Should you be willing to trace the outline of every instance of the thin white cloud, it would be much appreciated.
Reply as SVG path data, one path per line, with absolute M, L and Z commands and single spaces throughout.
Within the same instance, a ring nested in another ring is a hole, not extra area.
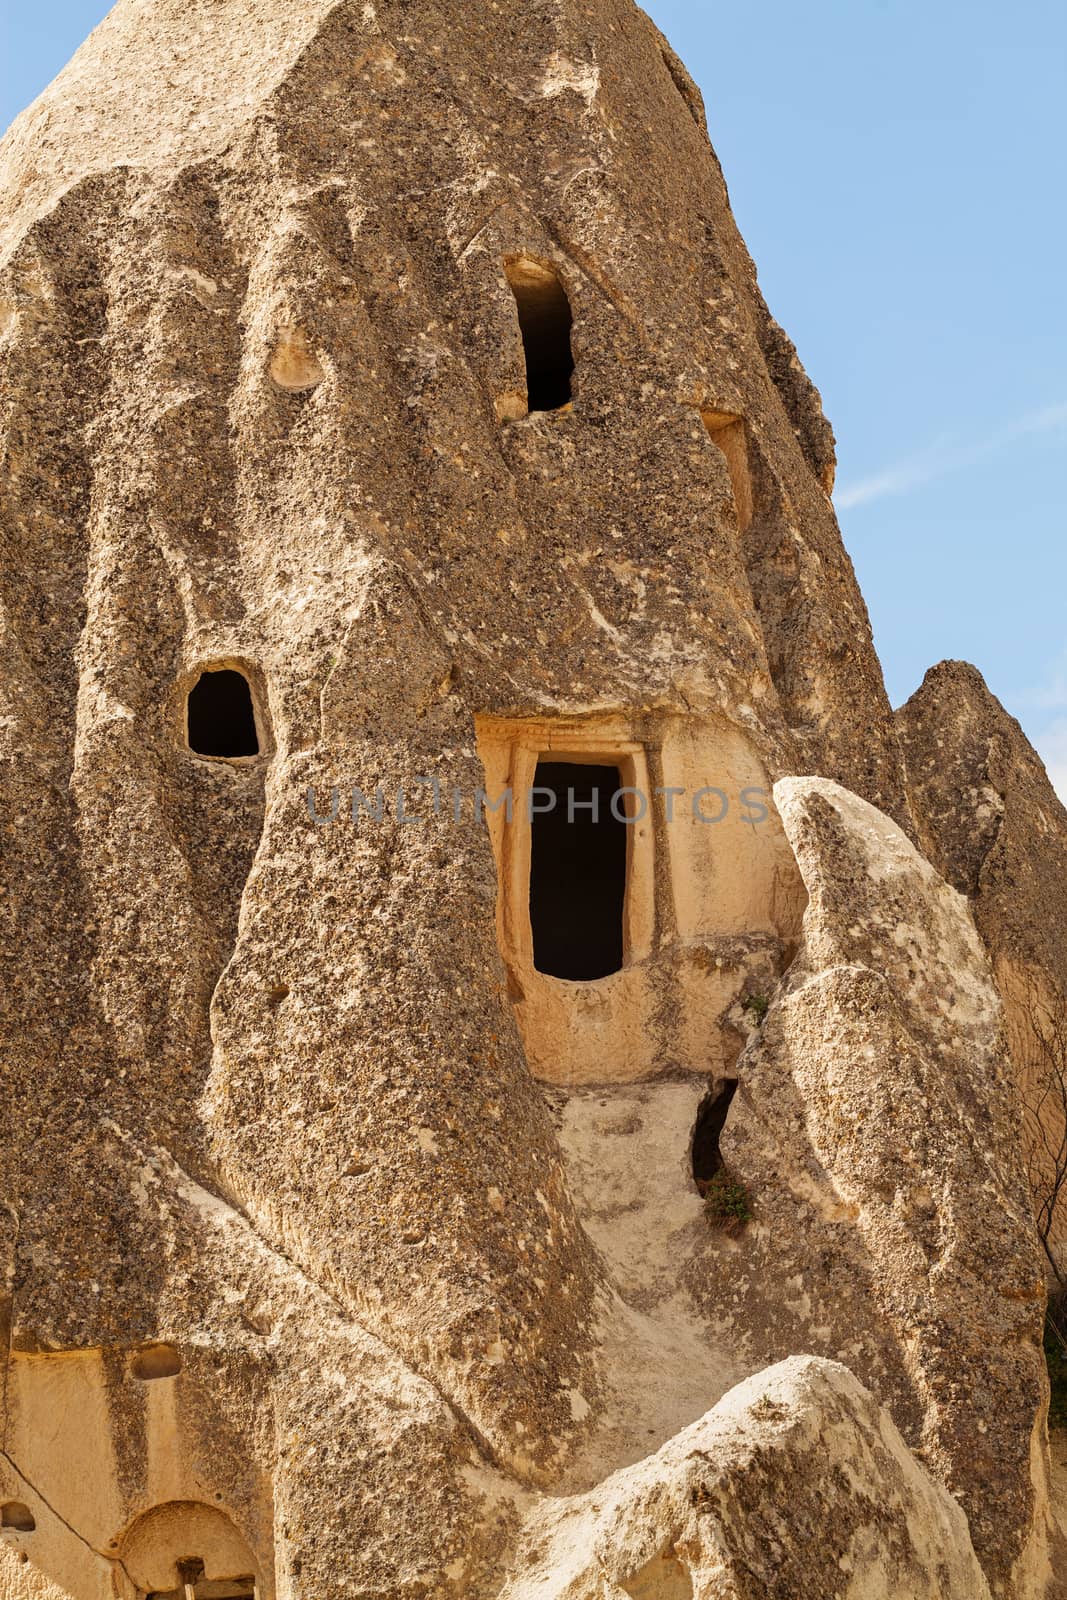
M 1053 785 L 1061 799 L 1067 805 L 1067 718 L 1055 722 L 1036 740 L 1036 747 L 1044 762 Z
M 1067 402 L 1049 406 L 1016 418 L 985 438 L 963 444 L 947 436 L 937 440 L 924 450 L 864 479 L 842 485 L 833 498 L 839 510 L 847 510 L 888 496 L 903 494 L 926 483 L 974 464 L 1021 437 L 1067 429 Z
M 1061 670 L 1044 686 L 1028 694 L 1025 698 L 1028 704 L 1045 709 L 1059 710 L 1067 708 L 1067 671 Z
M 1045 680 L 1036 686 L 1023 691 L 1016 697 L 1020 705 L 1045 711 L 1056 711 L 1067 712 L 1067 650 L 1064 650 L 1059 656 L 1049 663 Z

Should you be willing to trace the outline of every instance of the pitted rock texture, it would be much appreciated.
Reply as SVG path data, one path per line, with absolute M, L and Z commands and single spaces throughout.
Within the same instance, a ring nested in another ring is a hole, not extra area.
M 572 1216 L 550 1128 L 526 1074 L 495 948 L 493 859 L 482 828 L 313 826 L 304 799 L 337 783 L 395 792 L 425 772 L 471 796 L 480 780 L 472 716 L 635 707 L 710 712 L 737 720 L 773 772 L 811 759 L 900 813 L 903 785 L 866 616 L 823 489 L 829 445 L 814 396 L 768 321 L 710 148 L 654 28 L 630 3 L 482 8 L 312 3 L 208 6 L 123 0 L 3 144 L 6 439 L 7 760 L 16 962 L 4 999 L 18 1047 L 11 1099 L 28 1107 L 6 1143 L 13 1203 L 24 1208 L 13 1327 L 17 1344 L 76 1345 L 158 1334 L 158 1260 L 120 1160 L 99 1148 L 102 1122 L 168 1148 L 447 1390 L 524 1472 L 548 1470 L 571 1419 L 569 1388 L 595 1389 L 589 1316 L 598 1270 Z M 571 297 L 577 377 L 573 408 L 501 424 L 493 401 L 525 384 L 507 261 L 516 254 L 547 262 Z M 245 769 L 196 763 L 182 745 L 183 696 L 201 668 L 229 664 L 247 672 L 260 703 L 263 759 Z M 741 539 L 726 464 L 700 419 L 702 406 L 744 417 L 751 443 L 756 515 Z
M 494 7 L 387 0 L 123 0 L 0 146 L 0 365 L 2 375 L 0 758 L 5 856 L 1 1193 L 5 1204 L 2 1494 L 36 1519 L 0 1539 L 4 1599 L 134 1600 L 186 1584 L 185 1505 L 210 1586 L 254 1579 L 260 1600 L 488 1600 L 520 1575 L 519 1532 L 542 1495 L 577 1493 L 660 1449 L 746 1372 L 809 1347 L 844 1354 L 963 1503 L 994 1590 L 1030 1594 L 1039 1538 L 1040 1365 L 1035 1343 L 1041 1291 L 1023 1219 L 987 976 L 945 885 L 908 854 L 904 771 L 864 607 L 829 504 L 834 444 L 817 395 L 759 294 L 688 73 L 631 0 L 504 0 Z M 714 927 L 714 873 L 667 906 L 669 832 L 656 840 L 646 963 L 657 1071 L 621 1105 L 607 1059 L 603 1106 L 553 1103 L 530 1075 L 498 940 L 494 848 L 471 803 L 485 776 L 475 722 L 619 725 L 661 776 L 665 726 L 708 786 L 721 747 L 744 773 L 820 772 L 864 799 L 813 797 L 795 845 L 813 902 L 805 961 L 750 1052 L 724 1149 L 750 1152 L 758 1225 L 737 1242 L 708 1229 L 693 1180 L 687 1131 L 709 1079 L 676 1046 L 728 1035 L 732 1063 L 749 1016 L 679 1006 L 677 970 L 737 968 L 769 992 L 792 954 L 801 892 L 791 860 L 773 869 L 757 926 Z M 531 415 L 514 279 L 554 277 L 572 312 L 573 400 Z M 258 752 L 223 760 L 190 748 L 187 696 L 205 672 L 242 673 L 254 708 Z M 909 1575 L 922 1556 L 966 1571 L 966 1542 L 935 1491 L 930 1531 L 902 1545 L 899 1519 L 870 1532 L 869 1567 Z M 843 1450 L 869 1451 L 871 1411 L 832 1382 L 824 1397 Z M 879 900 L 847 815 L 892 850 L 903 901 Z M 929 1489 L 891 1445 L 871 1479 L 930 1509 Z M 911 1143 L 856 1141 L 857 1113 L 873 1101 Z M 619 1144 L 645 1118 L 663 1165 L 648 1173 Z M 857 1067 L 845 1126 L 829 1089 L 843 1052 Z M 181 1363 L 169 1376 L 139 1371 L 159 1345 Z
M 906 760 L 907 781 L 925 852 L 950 883 L 970 898 L 976 922 L 993 958 L 1043 972 L 1063 996 L 1067 996 L 1067 811 L 1054 790 L 1041 761 L 1018 724 L 991 693 L 976 668 L 960 662 L 944 662 L 928 672 L 920 689 L 895 716 Z
M 1046 1486 L 1041 1444 L 1046 1378 L 1041 1346 L 1044 1287 L 1042 1263 L 1030 1217 L 1000 1001 L 967 905 L 884 814 L 826 779 L 787 779 L 775 786 L 775 798 L 810 894 L 802 950 L 739 1066 L 739 1085 L 721 1141 L 724 1158 L 752 1192 L 755 1219 L 703 1291 L 709 1306 L 723 1297 L 763 1358 L 801 1346 L 844 1361 L 890 1410 L 905 1437 L 967 1512 L 974 1545 L 995 1594 L 1041 1593 Z
M 110 1145 L 113 1172 L 135 1182 L 156 1226 L 158 1325 L 176 1331 L 177 1376 L 141 1381 L 136 1348 L 12 1351 L 5 1381 L 4 1445 L 0 1453 L 0 1500 L 26 1503 L 36 1526 L 24 1535 L 5 1530 L 0 1546 L 0 1592 L 7 1600 L 56 1595 L 75 1600 L 141 1600 L 146 1591 L 181 1589 L 177 1560 L 200 1553 L 198 1520 L 221 1512 L 247 1547 L 247 1564 L 206 1570 L 208 1582 L 254 1576 L 258 1598 L 346 1593 L 423 1597 L 451 1569 L 456 1594 L 494 1594 L 499 1561 L 518 1520 L 521 1491 L 503 1481 L 490 1499 L 480 1483 L 496 1484 L 474 1433 L 436 1390 L 358 1323 L 347 1308 L 267 1245 L 241 1214 L 197 1184 L 162 1150 L 140 1150 L 114 1126 L 90 1154 L 98 1171 Z M 138 1536 L 144 1520 L 178 1508 L 173 1527 L 145 1541 Z
M 523 1538 L 530 1569 L 506 1585 L 500 1600 L 734 1600 L 855 1600 L 856 1595 L 892 1596 L 892 1600 L 988 1600 L 989 1588 L 976 1559 L 962 1511 L 949 1494 L 931 1481 L 902 1440 L 890 1417 L 842 1365 L 806 1357 L 794 1357 L 752 1377 L 728 1393 L 713 1410 L 639 1465 L 619 1473 L 586 1496 L 549 1504 L 534 1514 Z
M 943 662 L 928 673 L 922 686 L 896 715 L 906 765 L 909 793 L 923 847 L 945 877 L 970 899 L 975 922 L 988 950 L 1005 1007 L 1018 1089 L 1024 1108 L 1024 1136 L 1037 1217 L 1047 1232 L 1052 1261 L 1067 1276 L 1067 1210 L 1058 1195 L 1058 1178 L 1067 1107 L 1063 1084 L 1067 1069 L 1067 813 L 1022 729 L 988 690 L 978 670 L 962 662 Z

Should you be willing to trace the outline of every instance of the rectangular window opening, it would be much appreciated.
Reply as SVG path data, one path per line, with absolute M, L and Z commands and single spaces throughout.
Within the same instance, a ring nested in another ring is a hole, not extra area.
M 572 400 L 572 378 L 575 366 L 571 346 L 572 314 L 566 290 L 554 272 L 528 259 L 516 259 L 507 263 L 506 272 L 517 306 L 526 364 L 529 412 L 552 411 L 567 405 Z
M 562 762 L 542 758 L 537 765 L 531 812 L 530 910 L 535 970 L 549 976 L 575 981 L 595 981 L 621 971 L 625 957 L 624 927 L 628 862 L 628 839 L 623 778 L 618 766 Z
M 187 709 L 188 744 L 193 753 L 217 758 L 232 759 L 258 756 L 260 748 L 250 684 L 242 672 L 227 667 L 204 670 L 188 694 Z

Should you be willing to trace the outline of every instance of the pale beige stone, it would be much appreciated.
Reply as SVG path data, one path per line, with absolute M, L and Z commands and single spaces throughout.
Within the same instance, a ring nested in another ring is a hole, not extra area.
M 727 1394 L 714 1409 L 640 1464 L 618 1473 L 587 1495 L 538 1507 L 529 1520 L 520 1549 L 528 1565 L 505 1585 L 500 1600 L 746 1600 L 773 1594 L 800 1600 L 986 1600 L 991 1593 L 973 1552 L 963 1512 L 947 1492 L 932 1482 L 905 1445 L 890 1418 L 842 1365 L 808 1358 L 793 1358 L 754 1376 Z
M 273 380 L 280 388 L 293 391 L 303 391 L 317 387 L 325 379 L 325 372 L 314 351 L 310 348 L 306 334 L 300 327 L 284 327 L 279 331 L 270 365 L 270 373 Z
M 690 75 L 630 0 L 489 7 L 438 0 L 122 0 L 0 146 L 0 373 L 2 377 L 0 777 L 3 784 L 5 1117 L 0 1133 L 5 1352 L 0 1593 L 7 1600 L 142 1600 L 142 1594 L 252 1579 L 258 1600 L 498 1600 L 501 1591 L 687 1597 L 740 1581 L 740 1550 L 754 1547 L 772 1600 L 797 1600 L 766 1560 L 813 1544 L 821 1594 L 983 1594 L 962 1520 L 993 1595 L 1031 1600 L 1044 1580 L 1042 1304 L 988 971 L 964 907 L 904 836 L 917 830 L 867 616 L 827 498 L 835 448 L 818 396 L 757 290 Z M 475 793 L 528 769 L 539 748 L 605 757 L 651 788 L 649 827 L 631 838 L 623 966 L 603 982 L 568 985 L 532 971 L 525 832 L 472 817 Z M 730 1231 L 712 1225 L 694 1181 L 691 1144 L 702 1104 L 737 1080 L 720 1151 L 750 1195 L 752 1220 Z M 187 698 L 203 672 L 221 668 L 246 680 L 257 753 L 191 748 Z M 726 1392 L 764 1366 L 811 1351 L 841 1359 L 863 1379 L 805 1363 L 767 1378 L 787 1417 L 740 1418 Z M 541 316 L 576 364 L 547 410 L 534 403 L 523 335 Z M 796 772 L 820 774 L 751 827 L 737 801 Z M 731 814 L 710 827 L 656 791 L 725 793 Z M 724 1529 L 675 1547 L 705 1481 Z

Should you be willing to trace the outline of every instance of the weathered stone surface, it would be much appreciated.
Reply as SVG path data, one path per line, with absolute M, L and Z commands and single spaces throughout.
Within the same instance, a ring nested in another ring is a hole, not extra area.
M 209 1583 L 255 1577 L 259 1599 L 487 1600 L 524 1576 L 516 1538 L 544 1495 L 584 1495 L 621 1467 L 677 1483 L 673 1438 L 766 1361 L 816 1348 L 853 1365 L 964 1506 L 994 1591 L 1030 1595 L 1040 1575 L 1040 1278 L 1025 1229 L 989 979 L 964 911 L 888 820 L 910 826 L 900 755 L 862 602 L 828 501 L 834 445 L 817 396 L 761 299 L 686 70 L 630 0 L 460 6 L 398 0 L 124 0 L 0 146 L 2 773 L 6 969 L 0 995 L 5 1080 L 0 1145 L 7 1373 L 1 1491 L 36 1521 L 0 1539 L 4 1600 L 104 1600 L 178 1588 L 194 1541 Z M 558 982 L 546 1023 L 528 960 L 529 838 L 520 812 L 506 849 L 474 805 L 481 784 L 541 750 L 640 765 L 651 808 L 630 852 L 626 965 L 599 984 Z M 968 1571 L 960 1523 L 845 1378 L 792 1377 L 800 1452 L 826 1427 L 897 1508 L 859 1562 L 924 1594 L 923 1562 Z M 689 1140 L 709 1079 L 723 1079 L 794 952 L 807 885 L 806 953 L 750 1051 L 723 1144 L 756 1194 L 756 1225 L 735 1240 L 709 1228 L 693 1179 Z M 573 401 L 531 414 L 517 288 L 549 280 L 570 305 Z M 191 744 L 188 695 L 210 671 L 244 675 L 259 747 L 227 759 Z M 791 846 L 772 807 L 737 802 L 802 769 L 850 786 L 785 791 Z M 776 1518 L 791 1551 L 808 1532 L 771 1478 L 772 1502 L 732 1534 L 757 1541 Z M 678 780 L 734 807 L 722 824 L 664 798 Z M 834 1506 L 801 1502 L 813 1539 L 833 1542 Z M 720 1482 L 758 1472 L 743 1450 Z
M 911 800 L 925 851 L 948 880 L 970 898 L 976 924 L 988 949 L 1005 1006 L 1017 1082 L 1025 1113 L 1024 1137 L 1038 1218 L 1059 1272 L 1067 1277 L 1067 1212 L 1058 1196 L 1062 1176 L 1067 1085 L 1067 813 L 1021 728 L 989 691 L 977 670 L 961 662 L 943 662 L 928 673 L 921 688 L 897 714 Z
M 81 1600 L 141 1600 L 145 1593 L 180 1588 L 179 1560 L 193 1554 L 204 1560 L 208 1582 L 252 1576 L 258 1596 L 351 1593 L 420 1596 L 450 1568 L 457 1593 L 493 1594 L 496 1567 L 518 1518 L 503 1479 L 490 1505 L 479 1488 L 480 1476 L 493 1483 L 475 1434 L 434 1388 L 359 1324 L 350 1311 L 269 1246 L 237 1211 L 195 1183 L 162 1151 L 139 1152 L 127 1136 L 121 1142 L 140 1206 L 153 1220 L 158 1257 L 158 1325 L 175 1331 L 180 1372 L 162 1379 L 142 1374 L 137 1347 L 12 1353 L 6 1372 L 4 1445 L 0 1455 L 0 1500 L 25 1502 L 36 1526 L 0 1541 L 0 1593 L 8 1600 L 41 1593 Z
M 1067 812 L 1052 786 L 1041 761 L 1018 724 L 990 692 L 976 668 L 960 662 L 944 662 L 929 671 L 919 691 L 895 714 L 906 761 L 908 787 L 924 850 L 946 879 L 971 900 L 975 921 L 996 964 L 1041 974 L 1063 996 L 1067 996 Z
M 722 1138 L 723 1155 L 752 1192 L 756 1218 L 702 1289 L 707 1306 L 726 1300 L 755 1353 L 768 1357 L 802 1347 L 843 1360 L 890 1409 L 906 1439 L 961 1502 L 993 1593 L 1041 1593 L 1046 1485 L 1041 1440 L 1046 1376 L 1040 1347 L 1044 1296 L 1041 1261 L 1030 1222 L 999 998 L 967 905 L 884 814 L 825 779 L 789 779 L 776 785 L 776 800 L 809 891 L 803 947 L 759 1033 L 739 1063 L 739 1087 Z
M 525 1070 L 495 951 L 493 861 L 483 829 L 443 826 L 315 829 L 303 796 L 337 781 L 390 792 L 426 771 L 471 796 L 481 779 L 471 716 L 659 709 L 732 719 L 773 772 L 793 763 L 794 741 L 891 807 L 903 796 L 866 620 L 829 507 L 794 430 L 803 380 L 763 361 L 768 329 L 712 154 L 645 18 L 632 6 L 495 13 L 319 4 L 219 8 L 121 3 L 5 143 L 7 429 L 5 596 L 10 616 L 8 749 L 19 967 L 5 995 L 19 1047 L 12 1099 L 34 1109 L 11 1132 L 12 1193 L 25 1207 L 15 1340 L 70 1347 L 158 1334 L 160 1265 L 100 1119 L 165 1145 L 448 1389 L 525 1471 L 552 1459 L 573 1381 L 594 1390 L 588 1323 L 596 1266 L 574 1223 L 549 1129 Z M 506 259 L 518 253 L 551 263 L 573 300 L 579 402 L 570 412 L 500 425 L 492 398 L 524 383 Z M 242 770 L 191 761 L 181 736 L 182 698 L 201 667 L 230 663 L 247 671 L 260 704 L 263 760 Z M 746 419 L 764 541 L 793 572 L 789 617 L 767 646 L 723 462 L 700 418 L 704 404 Z M 297 391 L 274 381 L 292 328 L 324 381 Z M 66 1200 L 74 1163 L 81 1203 Z
M 532 1514 L 521 1551 L 529 1566 L 506 1584 L 500 1600 L 745 1600 L 850 1600 L 859 1595 L 898 1600 L 983 1600 L 990 1592 L 971 1546 L 965 1517 L 952 1497 L 930 1479 L 905 1445 L 888 1414 L 842 1365 L 800 1356 L 759 1373 L 731 1391 L 713 1410 L 639 1465 L 621 1471 L 587 1495 L 549 1504 Z

